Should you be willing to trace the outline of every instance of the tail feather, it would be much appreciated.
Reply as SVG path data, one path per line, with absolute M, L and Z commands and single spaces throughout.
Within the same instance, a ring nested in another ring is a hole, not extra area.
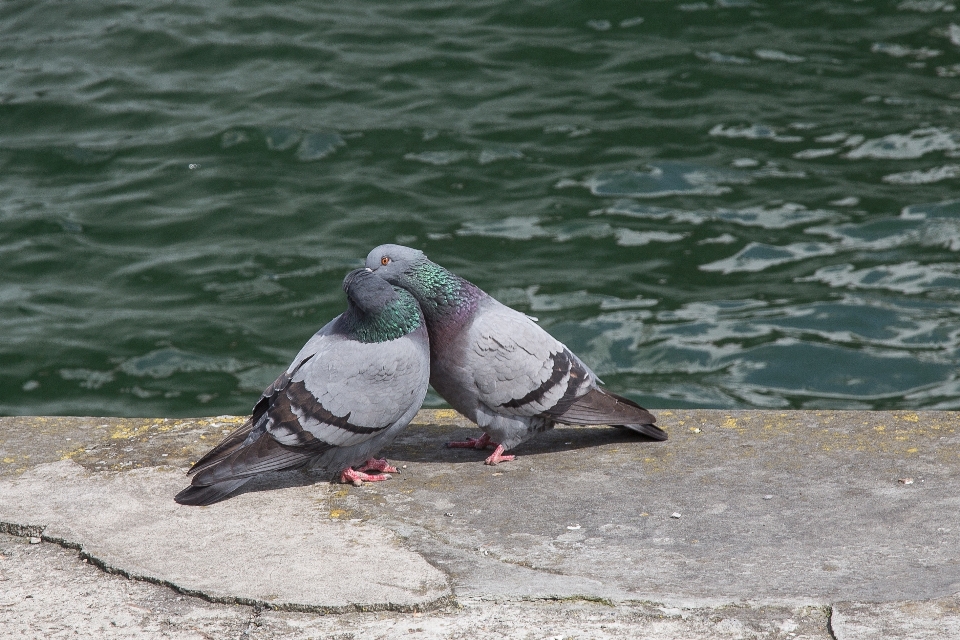
M 657 440 L 665 440 L 669 437 L 666 432 L 654 425 L 656 418 L 648 411 L 633 401 L 598 387 L 579 398 L 561 414 L 553 417 L 558 422 L 568 424 L 591 425 L 603 424 L 626 427 L 632 430 Z
M 324 447 L 289 447 L 278 442 L 268 433 L 260 430 L 259 437 L 247 441 L 254 426 L 253 421 L 249 419 L 243 426 L 232 433 L 196 463 L 187 474 L 192 476 L 191 485 L 175 495 L 175 502 L 186 505 L 208 505 L 224 499 L 254 476 L 269 471 L 294 468 L 303 464 L 323 451 Z
M 205 468 L 195 474 L 192 481 L 194 485 L 208 485 L 240 478 L 247 478 L 261 473 L 293 468 L 299 466 L 323 451 L 320 449 L 308 449 L 304 447 L 293 448 L 279 443 L 268 434 L 264 433 L 259 439 L 232 450 L 226 450 L 222 456 L 209 462 Z
M 247 482 L 250 478 L 241 478 L 204 486 L 191 485 L 179 492 L 174 498 L 177 503 L 190 506 L 206 506 L 221 501 L 241 486 Z
M 664 441 L 668 439 L 668 433 L 653 424 L 625 424 L 623 425 L 611 425 L 614 426 L 627 428 L 635 432 L 659 441 Z
M 193 475 L 218 464 L 238 450 L 250 434 L 254 425 L 251 417 L 240 427 L 235 430 L 216 446 L 208 452 L 195 463 L 187 473 Z

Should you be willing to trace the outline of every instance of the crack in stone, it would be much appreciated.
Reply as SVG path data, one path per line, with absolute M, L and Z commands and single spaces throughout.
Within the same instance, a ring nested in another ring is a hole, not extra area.
M 0 533 L 26 538 L 39 538 L 43 541 L 71 550 L 77 551 L 79 558 L 96 567 L 105 573 L 118 575 L 128 579 L 157 585 L 168 588 L 180 594 L 201 599 L 214 604 L 228 604 L 252 607 L 258 616 L 265 610 L 319 614 L 323 615 L 376 612 L 419 613 L 438 610 L 448 606 L 457 604 L 454 594 L 449 594 L 424 603 L 409 605 L 390 603 L 377 603 L 369 604 L 355 603 L 339 606 L 311 605 L 293 602 L 277 604 L 258 599 L 235 596 L 220 596 L 209 594 L 202 590 L 185 588 L 171 581 L 135 573 L 119 567 L 110 565 L 104 560 L 84 550 L 81 544 L 60 537 L 43 535 L 46 525 L 26 525 L 0 520 Z
M 827 631 L 832 639 L 833 640 L 839 640 L 833 627 L 834 608 L 831 604 L 825 607 L 826 611 L 826 616 L 827 618 L 826 623 Z

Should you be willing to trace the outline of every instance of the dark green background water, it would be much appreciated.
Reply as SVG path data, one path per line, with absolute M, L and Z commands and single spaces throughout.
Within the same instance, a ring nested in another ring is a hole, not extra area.
M 0 413 L 174 416 L 244 413 L 314 331 L 344 308 L 341 277 L 382 241 L 410 244 L 528 314 L 581 355 L 613 389 L 652 407 L 960 408 L 957 362 L 960 340 L 960 14 L 951 3 L 925 0 L 898 2 L 410 2 L 85 2 L 79 3 L 6 1 L 0 13 Z

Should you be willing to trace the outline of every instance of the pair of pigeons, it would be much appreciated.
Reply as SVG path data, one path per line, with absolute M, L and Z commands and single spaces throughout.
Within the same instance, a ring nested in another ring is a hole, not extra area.
M 191 467 L 192 484 L 174 497 L 182 505 L 207 505 L 221 500 L 259 473 L 308 465 L 341 475 L 339 480 L 356 484 L 386 480 L 397 470 L 374 455 L 399 434 L 420 409 L 429 382 L 448 403 L 483 429 L 482 437 L 449 445 L 494 450 L 485 462 L 492 465 L 515 459 L 504 452 L 558 423 L 579 425 L 606 424 L 626 427 L 659 441 L 668 435 L 654 425 L 656 418 L 638 404 L 602 389 L 595 375 L 579 358 L 525 315 L 501 304 L 474 285 L 431 261 L 421 251 L 388 243 L 371 251 L 364 267 L 348 273 L 343 284 L 348 300 L 347 310 L 324 326 L 307 342 L 284 373 L 263 394 L 246 422 Z

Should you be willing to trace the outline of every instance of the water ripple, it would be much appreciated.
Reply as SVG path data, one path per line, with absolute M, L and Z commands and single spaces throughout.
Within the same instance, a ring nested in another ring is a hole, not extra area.
M 527 313 L 570 345 L 615 389 L 653 406 L 909 408 L 960 408 L 958 295 L 960 135 L 955 77 L 960 77 L 960 34 L 954 3 L 937 1 L 780 3 L 724 1 L 593 5 L 548 12 L 537 3 L 478 2 L 429 6 L 415 2 L 217 5 L 193 0 L 159 6 L 92 1 L 64 6 L 18 0 L 0 5 L 0 288 L 0 413 L 169 416 L 245 412 L 309 336 L 344 307 L 341 277 L 382 241 L 411 244 Z

